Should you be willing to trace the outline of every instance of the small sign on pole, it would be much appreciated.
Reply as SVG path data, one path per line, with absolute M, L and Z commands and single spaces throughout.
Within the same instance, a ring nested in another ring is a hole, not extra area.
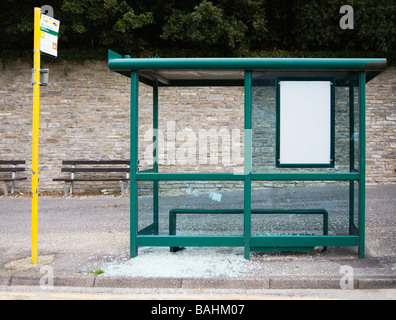
M 40 22 L 41 39 L 40 44 L 40 51 L 51 56 L 57 57 L 58 38 L 60 21 L 57 20 L 49 16 L 42 14 Z

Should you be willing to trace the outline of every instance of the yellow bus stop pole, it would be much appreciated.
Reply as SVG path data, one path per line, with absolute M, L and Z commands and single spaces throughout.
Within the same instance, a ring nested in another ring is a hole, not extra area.
M 41 65 L 40 41 L 41 33 L 40 28 L 41 12 L 40 8 L 34 7 L 34 49 L 33 78 L 33 113 L 32 136 L 32 201 L 31 208 L 32 212 L 31 215 L 32 231 L 31 229 L 32 243 L 31 251 L 32 259 L 32 264 L 37 264 L 38 260 L 38 193 L 39 151 L 39 118 L 40 96 L 40 71 Z

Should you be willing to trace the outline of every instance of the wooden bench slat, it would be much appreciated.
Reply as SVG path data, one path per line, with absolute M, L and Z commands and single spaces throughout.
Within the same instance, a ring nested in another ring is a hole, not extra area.
M 66 160 L 61 162 L 64 165 L 129 165 L 131 161 L 127 160 L 101 160 L 103 161 L 90 160 L 84 161 L 86 160 Z
M 22 177 L 24 178 L 0 178 L 0 181 L 7 182 L 18 181 L 27 180 L 27 177 Z
M 23 160 L 0 160 L 0 165 L 18 165 L 25 164 L 25 161 Z
M 0 168 L 0 172 L 20 172 L 25 171 L 25 168 L 15 167 L 11 167 L 9 168 Z
M 53 179 L 53 181 L 61 181 L 70 182 L 87 181 L 128 181 L 131 179 L 123 178 L 105 178 L 101 179 L 101 178 L 96 179 L 90 178 L 79 178 L 75 179 L 67 178 L 55 178 L 57 179 Z
M 103 172 L 112 172 L 125 173 L 130 172 L 130 169 L 128 168 L 63 168 L 62 167 L 61 172 L 66 172 L 85 173 L 91 173 L 98 172 L 96 173 Z

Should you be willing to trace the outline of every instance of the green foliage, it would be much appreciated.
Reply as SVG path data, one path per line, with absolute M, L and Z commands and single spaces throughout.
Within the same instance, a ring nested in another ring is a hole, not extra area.
M 295 39 L 294 46 L 302 49 L 353 50 L 366 50 L 389 51 L 396 48 L 396 2 L 387 0 L 333 0 L 319 1 L 310 0 L 306 1 L 298 1 L 295 7 L 296 18 L 292 33 Z M 352 5 L 354 12 L 354 30 L 342 30 L 339 26 L 339 21 L 342 16 L 339 12 L 340 7 L 347 4 Z
M 0 56 L 1 60 L 31 57 L 33 41 L 33 7 L 49 4 L 54 8 L 55 18 L 61 21 L 58 59 L 82 60 L 87 59 L 106 59 L 106 48 L 135 56 L 254 56 L 260 53 L 270 56 L 284 52 L 290 52 L 299 56 L 304 56 L 313 52 L 327 52 L 329 57 L 342 52 L 344 57 L 350 53 L 366 55 L 370 52 L 375 56 L 386 57 L 393 62 L 396 49 L 396 2 L 391 0 L 183 0 L 55 0 L 38 2 L 34 0 L 0 0 Z M 354 12 L 354 30 L 342 30 L 338 24 L 342 16 L 339 11 L 341 6 L 347 4 L 352 5 Z
M 237 55 L 254 48 L 261 48 L 260 43 L 268 32 L 265 11 L 261 0 L 221 0 L 216 3 L 204 0 L 190 10 L 186 9 L 182 10 L 178 9 L 173 10 L 163 27 L 161 37 L 162 39 L 169 40 L 174 44 L 179 44 L 189 47 L 202 48 L 203 45 L 208 51 L 216 49 L 218 55 Z
M 244 24 L 239 21 L 233 16 L 229 17 L 225 15 L 222 9 L 205 0 L 203 0 L 198 6 L 194 7 L 194 11 L 189 13 L 184 13 L 179 10 L 174 10 L 168 21 L 164 26 L 161 37 L 166 40 L 169 39 L 173 41 L 189 45 L 214 47 L 220 49 L 233 49 L 243 42 L 247 28 Z
M 100 269 L 94 271 L 92 270 L 88 271 L 88 275 L 89 274 L 99 275 L 104 273 L 104 271 Z
M 356 7 L 356 14 L 357 26 L 356 30 L 357 36 L 361 41 L 362 46 L 361 49 L 366 50 L 372 50 L 375 48 L 376 50 L 389 51 L 396 49 L 396 2 L 392 0 L 391 1 L 385 0 L 368 0 L 361 2 L 357 2 Z
M 132 7 L 125 1 L 107 0 L 64 0 L 61 9 L 63 16 L 61 23 L 63 27 L 60 37 L 69 42 L 83 46 L 91 45 L 92 46 L 109 46 L 126 47 L 132 44 L 136 37 L 135 30 L 153 22 L 152 15 L 150 12 L 136 14 Z

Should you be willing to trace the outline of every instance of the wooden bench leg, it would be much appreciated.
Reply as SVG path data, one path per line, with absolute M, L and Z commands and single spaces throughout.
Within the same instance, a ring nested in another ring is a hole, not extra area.
M 8 190 L 6 185 L 5 182 L 2 182 L 2 186 L 4 194 L 4 196 L 7 196 L 8 194 Z

